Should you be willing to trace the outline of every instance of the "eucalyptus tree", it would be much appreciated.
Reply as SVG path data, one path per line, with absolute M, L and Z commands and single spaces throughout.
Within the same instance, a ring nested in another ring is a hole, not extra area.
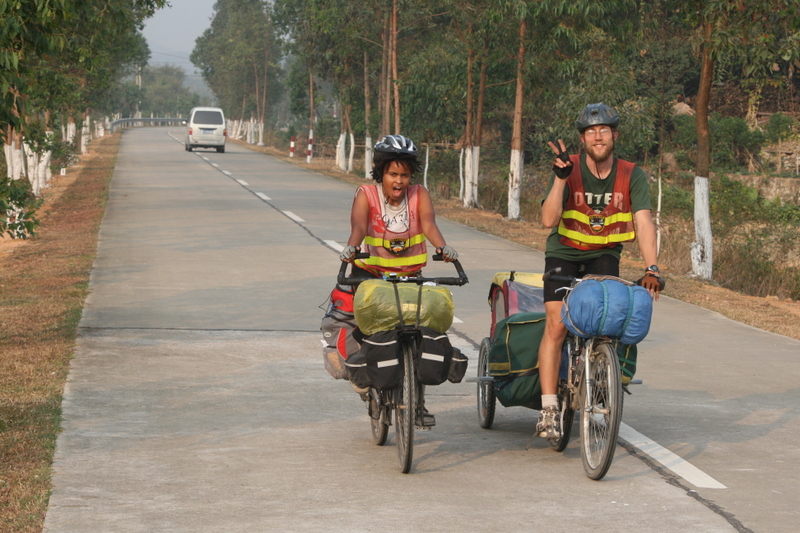
M 197 40 L 190 57 L 193 64 L 198 67 L 204 79 L 215 95 L 228 116 L 246 120 L 249 114 L 255 116 L 263 125 L 268 108 L 276 99 L 269 99 L 268 95 L 277 90 L 280 58 L 276 36 L 269 10 L 269 4 L 261 0 L 216 0 L 211 24 Z
M 674 18 L 681 21 L 693 30 L 694 42 L 700 57 L 700 81 L 696 104 L 697 140 L 697 153 L 695 177 L 695 240 L 691 249 L 693 274 L 702 279 L 713 279 L 713 239 L 709 208 L 709 169 L 711 161 L 711 147 L 709 125 L 709 104 L 716 63 L 727 54 L 737 57 L 743 65 L 742 79 L 765 79 L 765 72 L 782 62 L 788 62 L 800 58 L 800 13 L 795 2 L 788 0 L 764 0 L 757 2 L 710 0 L 700 3 L 690 0 L 675 0 L 667 4 L 671 8 Z

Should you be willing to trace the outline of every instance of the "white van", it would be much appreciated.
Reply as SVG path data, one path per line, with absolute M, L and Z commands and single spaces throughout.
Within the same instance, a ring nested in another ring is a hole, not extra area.
M 195 148 L 216 148 L 217 152 L 224 153 L 227 134 L 224 115 L 222 109 L 213 107 L 196 107 L 191 110 L 187 124 L 187 130 L 185 140 L 185 149 L 190 152 Z

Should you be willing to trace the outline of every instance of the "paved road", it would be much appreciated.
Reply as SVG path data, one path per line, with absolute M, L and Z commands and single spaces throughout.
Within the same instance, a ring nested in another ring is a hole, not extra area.
M 537 413 L 524 408 L 499 408 L 493 430 L 479 429 L 473 383 L 429 388 L 428 402 L 438 421 L 433 431 L 417 433 L 412 474 L 399 474 L 393 436 L 384 448 L 372 445 L 366 409 L 347 383 L 331 379 L 323 369 L 318 327 L 339 261 L 329 243 L 346 241 L 353 186 L 230 144 L 227 153 L 187 152 L 164 128 L 128 130 L 123 137 L 74 358 L 64 399 L 63 432 L 57 441 L 53 492 L 45 524 L 46 532 L 257 531 L 477 531 L 500 530 L 595 531 L 795 531 L 799 528 L 800 342 L 744 326 L 707 311 L 669 299 L 658 302 L 652 331 L 641 347 L 639 374 L 645 381 L 625 402 L 626 448 L 620 447 L 607 478 L 597 483 L 584 477 L 576 438 L 562 455 L 554 452 L 539 438 L 529 443 Z M 460 253 L 471 283 L 454 291 L 458 319 L 450 335 L 469 354 L 488 333 L 489 311 L 486 301 L 491 276 L 498 270 L 542 271 L 542 254 L 442 219 L 441 230 Z

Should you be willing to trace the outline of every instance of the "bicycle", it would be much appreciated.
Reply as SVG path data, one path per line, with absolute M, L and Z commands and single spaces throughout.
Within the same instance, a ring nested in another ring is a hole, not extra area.
M 424 386 L 417 379 L 416 363 L 421 355 L 419 349 L 421 338 L 419 322 L 423 284 L 450 285 L 461 286 L 469 282 L 458 259 L 457 260 L 452 262 L 459 277 L 432 277 L 387 275 L 382 278 L 392 283 L 395 289 L 399 322 L 398 341 L 403 370 L 402 382 L 397 387 L 390 389 L 377 389 L 370 386 L 368 405 L 373 442 L 379 446 L 385 445 L 393 412 L 394 414 L 398 456 L 401 472 L 408 473 L 412 467 L 414 433 L 417 421 L 424 420 L 425 411 L 424 402 Z M 418 285 L 419 291 L 416 320 L 414 324 L 404 324 L 403 313 L 397 288 L 397 283 L 413 283 Z M 349 277 L 345 275 L 348 263 L 342 262 L 337 280 L 341 285 L 357 285 L 365 281 L 377 279 L 364 277 Z M 435 255 L 431 257 L 435 261 L 443 261 L 442 255 Z M 360 254 L 356 258 L 368 258 L 369 254 Z
M 623 387 L 619 362 L 614 339 L 603 336 L 584 337 L 568 332 L 563 345 L 558 391 L 561 429 L 561 437 L 549 441 L 551 447 L 559 453 L 568 446 L 576 410 L 580 415 L 580 430 L 582 463 L 588 477 L 595 480 L 602 479 L 608 471 L 614 456 L 623 409 Z M 489 355 L 492 339 L 487 337 L 480 345 L 477 384 L 478 413 L 480 426 L 488 430 L 494 421 L 497 379 L 489 375 Z M 542 281 L 562 281 L 570 283 L 570 287 L 562 289 L 570 291 L 583 281 L 590 279 L 614 279 L 628 285 L 633 283 L 609 276 L 576 278 L 571 276 L 561 276 L 558 268 L 543 274 Z M 641 383 L 640 379 L 630 383 Z

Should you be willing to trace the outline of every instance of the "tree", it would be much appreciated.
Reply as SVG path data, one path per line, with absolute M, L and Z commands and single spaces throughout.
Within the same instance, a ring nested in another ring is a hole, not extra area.
M 264 123 L 268 107 L 278 100 L 267 96 L 272 93 L 278 94 L 279 62 L 278 43 L 266 3 L 261 0 L 216 0 L 211 26 L 198 39 L 190 57 L 193 64 L 198 67 L 204 79 L 215 95 L 228 116 L 245 120 L 250 116 L 255 116 L 260 123 Z
M 793 3 L 780 0 L 766 0 L 758 2 L 711 0 L 699 4 L 690 0 L 679 0 L 672 6 L 689 27 L 694 27 L 701 68 L 700 83 L 696 104 L 697 120 L 697 154 L 695 178 L 695 228 L 696 240 L 692 245 L 691 254 L 694 274 L 702 279 L 713 279 L 713 241 L 709 209 L 709 170 L 711 159 L 711 147 L 709 127 L 709 104 L 716 63 L 721 56 L 730 55 L 740 58 L 744 65 L 743 76 L 753 78 L 783 57 L 796 57 L 800 49 L 800 43 L 796 38 L 797 29 L 800 25 L 800 14 Z M 774 38 L 776 28 L 790 28 L 783 40 Z

